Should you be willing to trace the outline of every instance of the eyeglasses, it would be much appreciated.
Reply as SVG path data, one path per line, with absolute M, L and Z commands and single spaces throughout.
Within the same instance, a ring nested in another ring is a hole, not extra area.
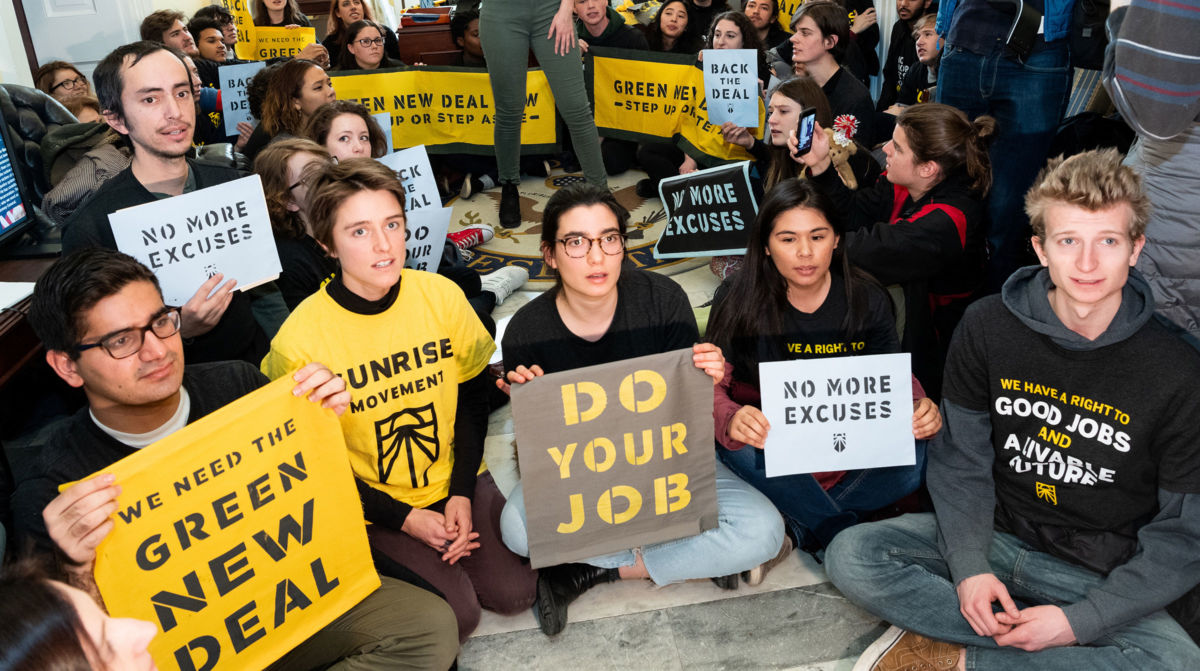
M 157 338 L 165 339 L 177 333 L 181 326 L 181 315 L 178 308 L 168 307 L 152 318 L 146 326 L 125 329 L 103 337 L 97 342 L 77 345 L 75 349 L 78 353 L 97 347 L 101 347 L 111 356 L 116 359 L 123 359 L 137 354 L 143 346 L 146 331 L 152 331 Z
M 61 87 L 64 87 L 69 90 L 73 90 L 78 87 L 83 86 L 87 84 L 87 80 L 84 76 L 80 75 L 74 78 L 64 80 L 55 85 L 51 88 L 51 92 L 53 92 Z
M 590 252 L 593 243 L 598 242 L 602 252 L 607 255 L 618 255 L 624 251 L 626 235 L 619 233 L 609 233 L 596 238 L 591 238 L 580 235 L 571 235 L 557 240 L 562 246 L 568 257 L 575 258 L 583 258 Z
M 378 37 L 376 38 L 365 38 L 357 39 L 356 41 L 361 47 L 380 46 L 384 44 L 384 37 Z

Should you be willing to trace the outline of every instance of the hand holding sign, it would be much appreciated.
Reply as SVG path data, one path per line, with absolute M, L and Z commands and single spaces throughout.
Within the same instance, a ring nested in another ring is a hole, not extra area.
M 62 492 L 46 506 L 42 514 L 49 536 L 62 553 L 83 570 L 89 572 L 96 556 L 96 549 L 114 527 L 111 517 L 117 510 L 116 499 L 122 489 L 114 484 L 115 478 L 110 474 L 103 474 L 93 478 L 76 483 Z
M 182 323 L 180 335 L 184 338 L 194 338 L 209 332 L 220 320 L 232 300 L 232 292 L 238 282 L 232 278 L 218 289 L 217 287 L 225 275 L 218 273 L 202 284 L 193 296 L 181 308 Z
M 508 372 L 504 378 L 498 378 L 496 381 L 497 387 L 506 394 L 511 394 L 511 385 L 518 384 L 522 384 L 533 380 L 534 378 L 544 376 L 544 371 L 536 364 L 530 367 L 522 365 L 518 365 L 516 369 Z

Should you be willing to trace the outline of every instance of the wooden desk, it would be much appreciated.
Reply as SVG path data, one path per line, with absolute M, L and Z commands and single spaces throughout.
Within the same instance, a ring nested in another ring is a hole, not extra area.
M 40 358 L 43 351 L 40 342 L 34 333 L 25 316 L 29 307 L 30 299 L 26 298 L 12 308 L 0 312 L 0 391 L 4 388 L 19 371 L 36 358 Z M 9 282 L 34 282 L 54 262 L 54 258 L 41 258 L 6 261 L 0 261 L 0 281 Z

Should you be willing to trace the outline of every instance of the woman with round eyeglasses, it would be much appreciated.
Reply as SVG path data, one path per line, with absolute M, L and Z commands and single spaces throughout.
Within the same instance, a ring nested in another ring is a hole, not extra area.
M 557 275 L 557 285 L 520 309 L 513 317 L 501 341 L 507 379 L 497 381 L 503 391 L 545 374 L 687 348 L 693 351 L 693 364 L 717 382 L 724 374 L 725 360 L 718 346 L 698 342 L 700 334 L 685 291 L 669 277 L 626 265 L 624 252 L 628 214 L 608 189 L 581 182 L 557 191 L 546 204 L 540 240 L 544 261 Z M 708 577 L 725 589 L 735 589 L 744 571 L 749 582 L 758 581 L 782 546 L 784 535 L 781 518 L 768 499 L 716 462 L 716 480 L 719 526 L 691 537 L 595 557 L 584 562 L 540 569 L 534 614 L 544 634 L 555 635 L 566 625 L 568 604 L 594 585 L 625 579 L 648 579 L 659 585 Z M 510 494 L 500 519 L 503 541 L 515 554 L 529 556 L 523 484 L 519 484 Z
M 334 58 L 341 53 L 345 45 L 348 27 L 361 20 L 375 20 L 370 2 L 363 0 L 331 0 L 328 15 L 326 37 L 320 42 Z M 383 31 L 385 55 L 394 60 L 400 60 L 398 43 L 395 33 L 384 25 Z
M 384 32 L 387 30 L 372 20 L 364 19 L 351 24 L 346 31 L 346 40 L 340 54 L 337 69 L 341 71 L 350 70 L 372 70 L 406 65 L 402 61 L 390 59 L 385 52 L 385 41 Z
M 92 95 L 89 80 L 73 65 L 64 61 L 53 61 L 42 65 L 34 75 L 35 86 L 40 90 L 50 95 L 57 100 L 64 103 L 69 99 Z

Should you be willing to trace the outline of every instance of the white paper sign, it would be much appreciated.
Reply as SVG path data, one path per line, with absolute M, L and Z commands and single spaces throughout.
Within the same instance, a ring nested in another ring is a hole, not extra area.
M 389 112 L 382 112 L 380 113 L 371 115 L 382 131 L 386 139 L 386 143 L 387 153 L 391 153 L 394 151 L 393 146 L 393 141 L 391 120 L 391 116 Z
M 409 213 L 422 209 L 441 209 L 441 202 L 437 186 L 425 147 L 419 145 L 383 156 L 378 161 L 395 171 L 405 188 L 405 212 Z
M 765 442 L 765 468 L 768 477 L 792 474 L 862 469 L 915 464 L 915 441 L 912 434 L 912 390 L 910 354 L 900 354 L 852 356 L 760 363 L 759 369 L 762 410 L 771 427 Z
M 757 50 L 745 49 L 703 50 L 703 69 L 708 119 L 711 124 L 719 126 L 728 121 L 737 126 L 757 128 L 759 120 L 758 113 L 759 95 Z
M 266 62 L 257 61 L 241 64 L 219 66 L 218 72 L 221 94 L 225 136 L 238 135 L 236 124 L 242 122 L 254 124 L 255 122 L 250 112 L 246 90 L 248 84 L 255 74 L 266 66 Z
M 278 277 L 281 269 L 259 176 L 251 176 L 181 195 L 118 211 L 109 215 L 109 221 L 119 250 L 136 258 L 151 269 L 159 279 L 165 302 L 169 305 L 181 306 L 189 300 L 203 283 L 217 273 L 223 273 L 225 281 L 236 278 L 238 289 L 247 289 Z
M 441 258 L 451 217 L 452 209 L 438 207 L 411 211 L 406 213 L 406 258 L 405 267 L 432 272 L 436 272 Z

